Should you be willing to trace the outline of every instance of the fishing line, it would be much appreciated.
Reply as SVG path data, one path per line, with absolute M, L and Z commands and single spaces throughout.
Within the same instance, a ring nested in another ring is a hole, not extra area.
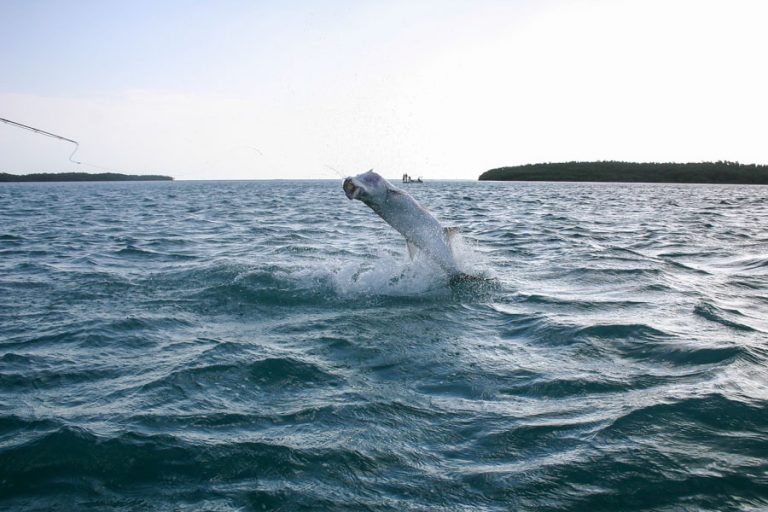
M 331 170 L 336 173 L 339 177 L 343 179 L 347 177 L 342 174 L 342 173 L 333 167 L 329 166 L 330 165 L 325 165 L 325 167 Z
M 119 173 L 127 174 L 127 172 L 122 170 L 112 168 L 101 165 L 75 160 L 72 158 L 79 149 L 79 144 L 77 141 L 49 132 L 7 119 L 3 118 L 0 118 L 2 122 L 43 135 L 69 142 L 75 145 L 75 148 L 69 156 L 69 161 L 78 165 L 82 165 L 96 169 L 104 170 Z
M 39 129 L 0 117 L 0 121 L 5 123 L 40 134 L 75 144 L 75 148 L 69 156 L 69 160 L 74 163 L 80 165 L 82 162 L 73 159 L 74 154 L 78 151 L 79 147 L 79 143 L 76 141 L 56 134 Z

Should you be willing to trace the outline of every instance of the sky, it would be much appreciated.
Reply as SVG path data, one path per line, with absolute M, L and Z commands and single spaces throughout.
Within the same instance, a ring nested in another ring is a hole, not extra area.
M 78 141 L 75 165 L 68 159 L 75 145 L 0 123 L 0 171 L 18 173 L 71 171 L 169 174 L 177 179 L 335 179 L 374 168 L 386 177 L 399 177 L 404 173 L 429 179 L 474 179 L 489 168 L 530 163 L 581 160 L 673 161 L 677 162 L 723 160 L 768 164 L 768 68 L 766 64 L 768 3 L 763 0 L 552 0 L 230 1 L 0 0 L 0 116 Z

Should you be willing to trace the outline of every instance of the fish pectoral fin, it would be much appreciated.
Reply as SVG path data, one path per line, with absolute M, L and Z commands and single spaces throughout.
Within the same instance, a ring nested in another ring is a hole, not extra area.
M 417 254 L 419 249 L 416 245 L 409 241 L 406 241 L 408 252 L 410 259 L 413 260 Z
M 460 234 L 460 229 L 457 227 L 448 227 L 443 229 L 444 237 L 449 247 L 452 249 L 452 244 L 453 240 L 456 236 Z
M 450 239 L 460 233 L 460 228 L 458 227 L 445 227 L 447 228 L 443 228 L 444 235 L 445 235 L 447 239 Z

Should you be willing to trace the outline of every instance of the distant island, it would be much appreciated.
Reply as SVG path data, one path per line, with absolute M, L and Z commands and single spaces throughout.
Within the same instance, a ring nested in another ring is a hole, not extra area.
M 6 173 L 0 173 L 0 182 L 75 182 L 98 181 L 171 181 L 174 177 L 158 175 L 129 175 L 117 173 L 98 173 L 94 174 L 81 172 L 65 172 L 63 173 L 38 173 L 22 175 L 17 175 Z
M 736 184 L 768 184 L 768 165 L 744 164 L 727 161 L 692 163 L 639 163 L 615 161 L 541 163 L 492 169 L 481 174 L 478 180 L 501 181 L 558 181 L 581 182 L 626 182 L 671 183 Z

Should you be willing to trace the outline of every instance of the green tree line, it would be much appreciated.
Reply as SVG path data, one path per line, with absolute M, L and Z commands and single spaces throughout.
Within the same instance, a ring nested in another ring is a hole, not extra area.
M 481 174 L 479 180 L 510 181 L 570 181 L 593 182 L 651 182 L 674 183 L 712 183 L 735 184 L 768 184 L 768 166 L 725 161 L 690 163 L 640 163 L 616 161 L 574 162 L 542 163 L 492 169 Z
M 0 173 L 0 182 L 57 182 L 62 181 L 71 182 L 94 181 L 144 181 L 173 180 L 173 178 L 168 176 L 154 175 L 129 175 L 117 173 L 99 173 L 95 174 L 79 172 L 66 172 L 64 173 L 37 173 L 21 175 L 17 175 L 6 173 Z

